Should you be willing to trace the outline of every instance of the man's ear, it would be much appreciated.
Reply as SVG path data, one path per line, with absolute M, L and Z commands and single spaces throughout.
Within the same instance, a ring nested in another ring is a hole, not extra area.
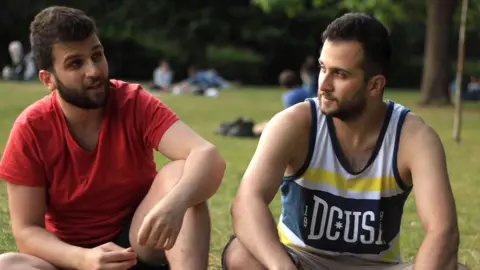
M 382 75 L 377 75 L 370 78 L 368 84 L 368 89 L 371 96 L 377 96 L 383 94 L 383 91 L 386 84 L 386 78 Z
M 40 70 L 39 73 L 39 80 L 51 91 L 53 91 L 57 89 L 57 87 L 55 77 L 52 73 L 46 70 Z

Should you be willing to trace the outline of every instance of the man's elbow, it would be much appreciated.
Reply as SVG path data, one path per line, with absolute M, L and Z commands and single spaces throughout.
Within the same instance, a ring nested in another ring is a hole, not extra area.
M 222 156 L 219 150 L 216 146 L 212 144 L 209 144 L 203 147 L 202 147 L 200 151 L 204 154 L 206 158 L 210 161 L 212 166 L 212 171 L 211 178 L 217 189 L 219 186 L 224 176 L 226 168 L 226 162 L 224 158 Z
M 240 198 L 237 196 L 233 201 L 230 208 L 230 214 L 234 222 L 237 218 L 239 213 L 241 213 L 242 209 L 242 205 L 241 198 Z
M 224 158 L 222 156 L 219 150 L 216 146 L 212 145 L 208 147 L 208 151 L 210 151 L 212 158 L 212 162 L 214 162 L 214 175 L 215 179 L 219 182 L 223 179 L 225 171 L 226 171 L 226 162 Z
M 460 236 L 458 226 L 450 225 L 452 226 L 440 226 L 427 230 L 427 237 L 431 237 L 431 238 L 436 240 L 439 244 L 441 246 L 447 251 L 451 253 L 457 253 L 459 248 L 460 240 Z
M 239 232 L 237 231 L 239 224 L 240 226 L 239 221 L 243 220 L 242 215 L 246 213 L 244 213 L 245 209 L 245 205 L 244 200 L 240 197 L 237 196 L 233 201 L 230 208 L 230 213 L 232 220 L 233 231 L 237 234 Z
M 260 205 L 256 202 L 260 202 L 259 201 L 255 196 L 253 196 L 251 192 L 247 192 L 245 193 L 239 192 L 233 201 L 231 206 L 230 209 L 230 214 L 235 225 L 235 221 L 242 220 L 246 214 L 248 214 L 254 207 L 257 211 Z
M 32 225 L 30 226 L 20 226 L 22 227 L 17 226 L 12 228 L 12 233 L 19 251 L 23 253 L 30 254 L 30 249 L 28 243 L 32 238 L 32 235 L 36 233 L 36 229 L 40 227 L 38 226 Z

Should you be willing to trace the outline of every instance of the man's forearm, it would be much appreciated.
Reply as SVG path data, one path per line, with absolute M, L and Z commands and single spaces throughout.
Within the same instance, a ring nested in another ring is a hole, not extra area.
M 187 207 L 191 207 L 207 200 L 216 192 L 219 187 L 225 171 L 225 162 L 215 147 L 207 147 L 202 149 L 193 150 L 186 160 L 182 176 L 176 185 L 172 189 L 167 196 L 174 198 L 178 203 L 178 200 L 182 200 Z
M 65 243 L 52 234 L 40 227 L 31 227 L 20 230 L 16 235 L 18 248 L 22 252 L 42 259 L 62 269 L 78 269 L 82 259 L 85 249 Z
M 414 262 L 414 270 L 432 270 L 436 269 L 455 270 L 457 269 L 458 261 L 458 239 L 453 233 L 437 234 L 427 233 L 427 234 L 419 250 Z
M 292 265 L 292 262 L 285 248 L 279 239 L 275 222 L 273 217 L 267 204 L 260 199 L 250 199 L 234 203 L 232 210 L 232 214 L 234 219 L 234 231 L 237 237 L 252 255 L 268 269 L 276 269 L 280 266 L 285 265 Z

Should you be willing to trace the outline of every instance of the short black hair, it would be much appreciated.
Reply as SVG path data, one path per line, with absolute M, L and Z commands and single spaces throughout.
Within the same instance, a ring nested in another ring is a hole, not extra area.
M 82 11 L 78 9 L 62 6 L 51 6 L 40 11 L 33 20 L 30 25 L 30 41 L 35 63 L 39 69 L 50 70 L 53 66 L 53 57 L 52 53 L 53 45 L 60 42 L 82 41 L 92 35 L 97 33 L 97 28 L 94 20 L 88 16 Z
M 372 16 L 362 13 L 346 13 L 336 19 L 328 25 L 322 36 L 322 41 L 357 41 L 362 45 L 364 53 L 364 67 L 367 78 L 380 74 L 387 76 L 391 57 L 391 45 L 389 33 L 386 27 L 378 20 Z
M 292 88 L 300 85 L 300 81 L 298 77 L 294 71 L 292 70 L 284 70 L 279 74 L 279 78 L 278 78 L 280 86 L 287 88 Z

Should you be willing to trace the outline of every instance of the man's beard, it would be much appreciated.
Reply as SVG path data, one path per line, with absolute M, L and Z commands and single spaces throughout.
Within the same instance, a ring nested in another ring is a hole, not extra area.
M 96 79 L 99 80 L 104 80 L 103 84 L 105 89 L 103 93 L 101 93 L 101 97 L 97 100 L 90 98 L 87 94 L 88 89 L 83 87 L 82 89 L 77 89 L 66 87 L 57 77 L 56 79 L 57 89 L 59 94 L 62 99 L 71 104 L 82 109 L 90 110 L 99 109 L 105 107 L 108 101 L 109 96 L 110 92 L 109 85 L 109 79 Z
M 330 112 L 322 112 L 331 117 L 336 118 L 342 121 L 352 121 L 362 115 L 366 108 L 367 102 L 364 91 L 360 91 L 356 94 L 359 96 L 354 96 L 352 100 L 348 101 L 340 105 L 337 110 Z M 333 97 L 327 96 L 328 99 L 331 99 Z

